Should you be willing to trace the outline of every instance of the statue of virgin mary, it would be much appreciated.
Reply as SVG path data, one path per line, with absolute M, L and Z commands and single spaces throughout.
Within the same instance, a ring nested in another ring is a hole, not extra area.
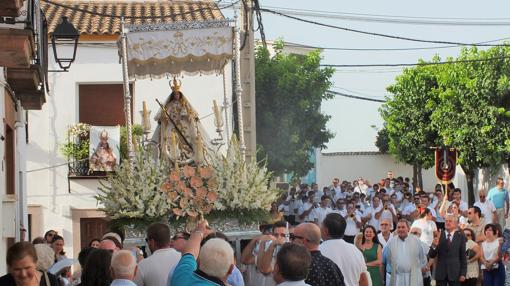
M 189 163 L 193 161 L 201 164 L 205 157 L 206 148 L 205 144 L 209 142 L 196 112 L 181 91 L 181 82 L 174 79 L 171 85 L 172 92 L 164 104 L 164 110 L 160 110 L 154 118 L 158 123 L 154 139 L 160 143 L 162 157 L 166 157 L 173 162 L 184 163 Z

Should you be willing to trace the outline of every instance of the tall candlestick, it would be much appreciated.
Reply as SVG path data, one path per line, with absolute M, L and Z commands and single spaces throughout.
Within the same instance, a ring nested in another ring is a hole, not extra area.
M 220 109 L 217 104 L 216 100 L 213 100 L 213 109 L 215 117 L 215 121 L 214 122 L 217 129 L 221 129 L 222 125 L 223 127 L 223 122 L 221 116 Z
M 203 144 L 202 139 L 200 135 L 197 135 L 196 139 L 195 158 L 197 165 L 200 165 L 203 161 Z
M 175 168 L 176 169 L 178 169 L 178 151 L 177 140 L 175 130 L 172 130 L 171 135 L 171 140 L 172 152 Z
M 147 106 L 146 101 L 143 101 L 142 117 L 142 127 L 144 131 L 144 133 L 149 133 L 151 129 L 150 116 L 151 111 L 149 110 L 148 110 Z

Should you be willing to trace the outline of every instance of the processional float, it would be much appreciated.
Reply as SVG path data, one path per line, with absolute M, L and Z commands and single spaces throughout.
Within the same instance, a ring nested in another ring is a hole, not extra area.
M 214 106 L 215 123 L 220 139 L 212 139 L 212 143 L 217 145 L 222 138 L 222 122 L 226 122 L 226 139 L 230 138 L 228 123 L 228 108 L 231 104 L 225 90 L 225 78 L 224 67 L 229 61 L 233 61 L 235 81 L 233 89 L 236 95 L 237 115 L 239 130 L 239 141 L 244 159 L 246 150 L 243 131 L 243 121 L 242 94 L 240 70 L 240 30 L 237 24 L 237 14 L 234 20 L 214 20 L 195 22 L 185 22 L 132 25 L 124 25 L 124 19 L 122 19 L 122 33 L 118 44 L 122 63 L 124 96 L 124 108 L 126 120 L 129 162 L 134 159 L 134 148 L 132 135 L 131 106 L 131 95 L 129 87 L 129 80 L 142 79 L 174 78 L 172 85 L 172 92 L 179 91 L 180 83 L 175 77 L 184 73 L 193 75 L 200 74 L 222 73 L 224 84 L 224 100 L 223 104 L 224 114 L 224 121 L 215 101 Z M 175 131 L 170 138 L 161 137 L 160 140 L 172 142 L 172 148 L 168 152 L 173 162 L 177 165 L 178 157 L 175 148 L 175 141 L 183 142 L 182 148 L 187 148 L 198 154 L 197 150 L 193 150 L 193 144 L 189 138 L 167 112 L 164 105 L 158 101 L 161 108 L 157 116 L 162 116 L 169 120 L 175 127 Z M 142 126 L 151 130 L 145 103 L 142 118 Z M 193 109 L 187 108 L 188 113 L 194 113 Z M 163 148 L 163 153 L 167 152 Z

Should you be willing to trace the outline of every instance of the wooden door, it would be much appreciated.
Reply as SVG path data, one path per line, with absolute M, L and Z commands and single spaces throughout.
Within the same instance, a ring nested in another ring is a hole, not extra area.
M 107 218 L 80 218 L 81 245 L 81 249 L 82 248 L 86 247 L 91 240 L 95 238 L 100 239 L 107 231 Z

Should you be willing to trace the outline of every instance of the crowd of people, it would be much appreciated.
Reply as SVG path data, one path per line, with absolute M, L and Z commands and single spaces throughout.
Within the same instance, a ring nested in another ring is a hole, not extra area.
M 315 285 L 319 286 L 390 285 L 404 286 L 429 285 L 435 280 L 435 285 L 504 285 L 506 272 L 504 263 L 510 244 L 510 230 L 505 229 L 509 206 L 509 200 L 503 179 L 499 178 L 495 187 L 488 191 L 479 190 L 479 199 L 471 207 L 461 199 L 461 190 L 452 185 L 437 185 L 432 192 L 427 192 L 409 182 L 408 178 L 394 177 L 392 172 L 388 172 L 386 177 L 373 185 L 361 178 L 351 182 L 334 179 L 332 185 L 321 189 L 315 184 L 309 186 L 304 184 L 290 189 L 274 205 L 271 211 L 273 221 L 260 227 L 261 233 L 245 244 L 237 262 L 232 245 L 225 234 L 212 230 L 205 219 L 199 222 L 194 231 L 172 233 L 168 224 L 154 223 L 147 228 L 145 241 L 150 256 L 135 247 L 125 247 L 122 234 L 111 232 L 89 242 L 89 246 L 81 250 L 78 259 L 80 266 L 72 268 L 64 250 L 64 239 L 52 230 L 31 242 L 17 242 L 8 249 L 6 260 L 9 273 L 0 278 L 0 285 L 64 285 L 101 286 L 105 285 L 172 286 L 188 285 L 283 286 Z

